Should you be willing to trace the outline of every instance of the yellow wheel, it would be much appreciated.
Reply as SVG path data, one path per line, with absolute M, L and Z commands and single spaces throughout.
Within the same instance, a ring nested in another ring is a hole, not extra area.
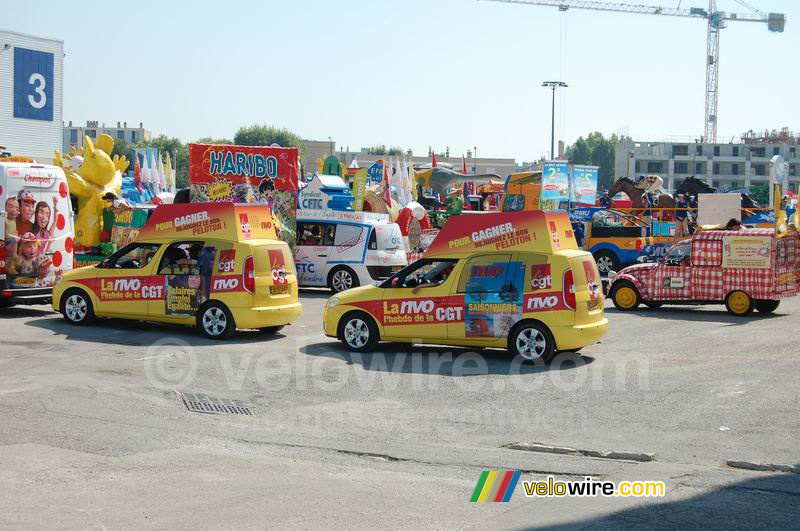
M 636 309 L 640 303 L 640 297 L 638 292 L 632 284 L 628 282 L 621 282 L 613 287 L 611 294 L 612 301 L 617 309 L 624 311 L 630 311 Z
M 751 297 L 746 293 L 742 291 L 734 291 L 729 294 L 724 302 L 729 313 L 736 316 L 745 316 L 751 314 L 754 308 L 754 303 Z

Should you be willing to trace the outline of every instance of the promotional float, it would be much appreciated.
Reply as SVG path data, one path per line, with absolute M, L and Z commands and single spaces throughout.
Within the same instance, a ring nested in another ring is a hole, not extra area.
M 640 264 L 623 269 L 617 275 L 610 275 L 609 294 L 616 307 L 624 311 L 634 310 L 642 303 L 654 309 L 665 304 L 724 304 L 729 313 L 738 316 L 746 316 L 757 310 L 767 314 L 777 309 L 781 299 L 800 294 L 800 221 L 796 215 L 791 221 L 780 205 L 780 189 L 775 194 L 777 200 L 773 210 L 777 213 L 774 227 L 769 229 L 719 230 L 698 230 L 692 237 L 673 246 L 664 258 L 657 263 Z
M 608 321 L 604 317 L 599 273 L 591 254 L 577 248 L 567 213 L 524 212 L 494 213 L 478 216 L 452 216 L 422 258 L 378 285 L 360 287 L 330 297 L 324 315 L 325 335 L 340 339 L 347 348 L 358 351 L 371 351 L 379 341 L 416 342 L 483 347 L 503 347 L 527 360 L 548 360 L 559 350 L 576 350 L 599 340 L 607 331 Z
M 386 279 L 407 264 L 406 251 L 400 227 L 390 221 L 388 213 L 356 212 L 350 206 L 354 200 L 349 188 L 338 175 L 314 175 L 299 193 L 298 201 L 300 208 L 297 212 L 297 237 L 294 255 L 300 286 L 326 286 L 336 292 Z
M 158 206 L 135 241 L 97 264 L 65 273 L 53 291 L 53 306 L 71 324 L 86 324 L 96 317 L 117 317 L 196 326 L 205 336 L 215 339 L 229 338 L 238 328 L 257 328 L 272 334 L 293 321 L 300 314 L 295 270 L 289 246 L 276 238 L 274 218 L 264 205 L 236 205 L 232 203 L 190 203 Z
M 16 162 L 6 158 L 0 160 L 0 200 L 3 206 L 2 240 L 0 244 L 0 303 L 7 305 L 20 303 L 35 304 L 50 301 L 52 288 L 66 272 L 72 269 L 74 245 L 73 219 L 66 177 L 60 167 L 24 162 L 19 157 Z

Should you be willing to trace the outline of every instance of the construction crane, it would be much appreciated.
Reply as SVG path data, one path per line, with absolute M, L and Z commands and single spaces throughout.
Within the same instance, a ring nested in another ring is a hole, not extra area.
M 753 14 L 741 14 L 718 11 L 715 0 L 709 0 L 709 9 L 697 8 L 676 8 L 642 5 L 632 5 L 608 2 L 573 0 L 487 0 L 497 2 L 557 7 L 561 11 L 566 11 L 571 8 L 626 13 L 634 13 L 680 17 L 699 18 L 707 20 L 706 86 L 705 91 L 704 142 L 716 143 L 717 133 L 718 76 L 719 68 L 719 30 L 726 28 L 728 21 L 766 23 L 769 32 L 784 32 L 786 17 L 781 13 L 764 13 L 740 0 L 735 0 L 741 5 L 749 9 Z

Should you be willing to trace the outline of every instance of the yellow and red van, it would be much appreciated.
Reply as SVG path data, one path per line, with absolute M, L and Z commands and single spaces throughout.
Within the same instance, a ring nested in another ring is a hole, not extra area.
M 423 343 L 483 347 L 503 347 L 527 360 L 549 361 L 557 351 L 578 349 L 598 341 L 607 332 L 608 322 L 604 315 L 599 273 L 591 253 L 578 249 L 568 216 L 565 212 L 521 211 L 451 217 L 421 259 L 377 285 L 359 287 L 339 293 L 328 300 L 324 314 L 325 335 L 340 339 L 346 348 L 357 351 L 371 351 L 380 340 L 411 343 Z
M 176 324 L 196 325 L 205 336 L 216 339 L 228 338 L 239 328 L 257 328 L 273 334 L 293 321 L 302 310 L 298 298 L 296 271 L 289 245 L 277 239 L 273 217 L 268 207 L 227 203 L 191 203 L 158 206 L 136 240 L 96 265 L 85 267 L 65 273 L 53 291 L 53 306 L 71 324 L 89 323 L 95 316 L 124 318 Z

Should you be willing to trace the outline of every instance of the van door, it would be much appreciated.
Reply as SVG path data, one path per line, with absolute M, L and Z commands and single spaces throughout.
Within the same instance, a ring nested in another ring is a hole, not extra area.
M 381 323 L 384 328 L 384 336 L 393 338 L 414 339 L 429 338 L 443 340 L 448 337 L 448 321 L 463 321 L 460 302 L 455 308 L 451 305 L 449 296 L 455 284 L 454 276 L 458 274 L 458 259 L 442 259 L 432 258 L 420 260 L 410 266 L 399 276 L 392 280 L 393 286 L 384 289 L 382 302 Z
M 692 300 L 693 296 L 692 292 L 693 286 L 692 280 L 693 270 L 690 260 L 691 245 L 687 242 L 673 246 L 667 254 L 662 262 L 656 266 L 654 274 L 654 282 L 653 299 L 673 301 L 680 300 Z
M 366 245 L 369 234 L 370 226 L 353 223 L 340 223 L 335 224 L 334 236 L 334 240 L 329 250 L 327 264 L 330 266 L 343 263 L 348 264 L 363 264 L 367 246 Z
M 336 229 L 334 224 L 305 220 L 297 222 L 297 243 L 294 253 L 294 259 L 297 270 L 299 284 L 303 286 L 327 286 L 328 262 L 330 248 L 333 244 Z
M 212 273 L 217 253 L 217 247 L 213 241 L 193 240 L 173 242 L 166 246 L 158 260 L 158 266 L 147 282 L 153 287 L 148 302 L 148 315 L 153 318 L 181 321 L 193 318 L 199 309 L 210 297 Z
M 115 315 L 145 319 L 148 314 L 148 299 L 158 294 L 151 291 L 153 284 L 150 280 L 156 269 L 156 262 L 160 244 L 154 243 L 132 243 L 102 262 L 97 266 L 98 274 L 92 287 L 98 299 L 96 313 L 103 315 Z
M 512 260 L 513 255 L 509 253 L 476 255 L 467 259 L 460 273 L 455 289 L 453 300 L 459 303 L 458 311 L 463 317 L 459 320 L 448 321 L 448 338 L 452 340 L 471 341 L 478 343 L 492 342 L 507 335 L 513 325 L 522 317 L 523 285 L 525 270 L 521 262 Z

